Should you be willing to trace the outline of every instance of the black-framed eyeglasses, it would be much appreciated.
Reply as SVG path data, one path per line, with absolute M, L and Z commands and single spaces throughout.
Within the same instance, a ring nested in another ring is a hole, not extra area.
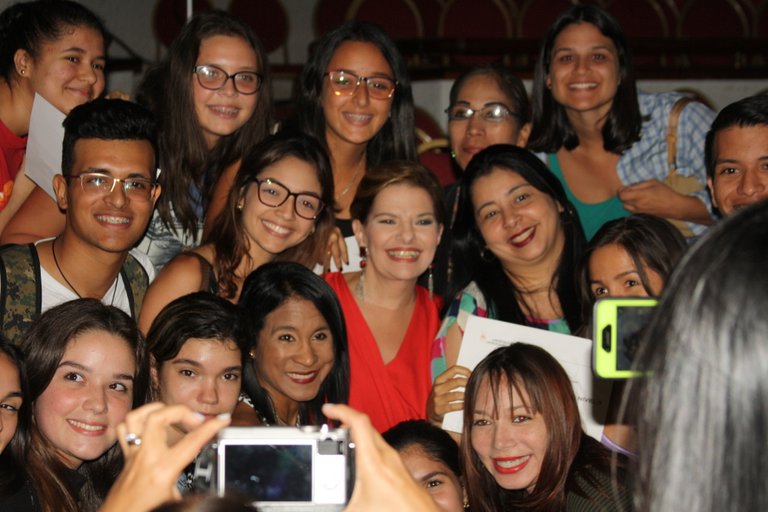
M 464 104 L 456 104 L 450 107 L 445 110 L 450 121 L 467 121 L 478 115 L 484 121 L 492 123 L 501 123 L 505 121 L 510 117 L 519 117 L 519 115 L 501 103 L 490 103 L 479 109 L 474 109 Z
M 397 81 L 387 77 L 376 76 L 372 77 L 363 77 L 347 71 L 339 70 L 325 73 L 329 79 L 330 85 L 335 95 L 339 96 L 343 95 L 350 96 L 354 95 L 361 82 L 365 82 L 369 96 L 374 99 L 387 99 L 391 98 L 395 91 L 397 86 Z
M 204 88 L 210 90 L 219 90 L 225 86 L 227 81 L 232 79 L 236 91 L 241 94 L 248 95 L 254 94 L 260 90 L 263 78 L 260 74 L 252 71 L 243 71 L 232 74 L 231 75 L 219 67 L 214 65 L 198 65 L 193 68 L 193 72 L 197 77 L 198 83 Z
M 147 178 L 139 177 L 117 178 L 106 174 L 95 172 L 89 172 L 71 176 L 64 177 L 69 180 L 74 179 L 79 179 L 81 187 L 84 193 L 96 195 L 106 195 L 112 193 L 117 183 L 121 183 L 124 192 L 131 200 L 142 201 L 146 202 L 151 200 L 158 185 L 155 181 Z
M 257 184 L 258 190 L 258 197 L 261 203 L 270 207 L 278 207 L 282 205 L 292 196 L 295 198 L 294 205 L 294 211 L 300 217 L 309 220 L 315 220 L 322 211 L 325 205 L 323 201 L 315 194 L 306 192 L 300 193 L 291 192 L 287 187 L 278 181 L 272 179 L 252 180 Z

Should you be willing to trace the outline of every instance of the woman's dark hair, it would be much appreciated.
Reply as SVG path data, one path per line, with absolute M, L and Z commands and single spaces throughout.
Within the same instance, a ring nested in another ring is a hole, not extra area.
M 244 359 L 247 352 L 248 335 L 241 309 L 225 299 L 208 292 L 200 291 L 177 298 L 164 307 L 152 323 L 147 336 L 147 347 L 153 363 L 159 371 L 163 363 L 176 357 L 189 339 L 216 340 L 222 342 L 234 342 Z
M 134 321 L 125 313 L 116 307 L 104 305 L 98 299 L 77 299 L 54 307 L 46 311 L 34 323 L 19 345 L 26 358 L 30 402 L 34 403 L 48 387 L 70 342 L 77 337 L 89 331 L 105 331 L 125 341 L 133 351 L 136 363 L 133 385 L 132 407 L 135 408 L 147 402 L 149 386 L 149 373 L 145 342 Z M 34 416 L 29 431 L 28 448 L 25 454 L 26 472 L 35 489 L 40 508 L 44 511 L 62 511 L 95 510 L 104 498 L 118 475 L 122 465 L 122 455 L 119 447 L 116 443 L 98 459 L 82 464 L 78 470 L 86 481 L 78 494 L 71 489 L 67 469 L 57 456 L 55 450 L 39 431 Z
M 439 224 L 444 225 L 446 221 L 446 211 L 443 199 L 443 191 L 433 173 L 419 163 L 406 161 L 390 161 L 379 165 L 363 177 L 360 183 L 356 194 L 350 207 L 351 218 L 366 223 L 374 202 L 379 193 L 389 186 L 401 184 L 419 188 L 427 192 L 431 200 L 436 220 Z
M 453 270 L 448 297 L 454 297 L 471 282 L 475 282 L 483 294 L 493 318 L 524 325 L 528 323 L 520 304 L 523 300 L 521 293 L 510 279 L 498 259 L 485 249 L 486 245 L 475 219 L 471 193 L 475 181 L 497 169 L 517 173 L 533 187 L 549 196 L 562 207 L 560 221 L 564 234 L 565 242 L 557 271 L 552 277 L 551 286 L 555 288 L 563 313 L 571 332 L 575 332 L 582 324 L 582 310 L 574 279 L 576 263 L 580 259 L 585 243 L 585 237 L 576 211 L 568 199 L 558 179 L 546 168 L 545 164 L 530 152 L 517 146 L 500 144 L 490 146 L 474 156 L 461 177 L 457 214 L 453 229 L 452 250 Z
M 328 66 L 333 55 L 339 46 L 346 42 L 367 42 L 377 47 L 393 71 L 397 85 L 393 96 L 389 118 L 375 137 L 368 142 L 366 149 L 367 167 L 370 169 L 387 160 L 416 160 L 416 148 L 414 131 L 415 121 L 413 100 L 410 80 L 405 63 L 396 46 L 383 30 L 373 24 L 355 21 L 349 21 L 325 35 L 316 45 L 300 76 L 300 94 L 297 104 L 298 118 L 302 131 L 316 137 L 327 149 L 326 132 L 326 122 L 322 103 L 323 89 Z
M 651 373 L 649 377 L 631 381 L 623 403 L 638 411 L 638 445 L 643 448 L 639 453 L 636 498 L 637 511 L 681 510 L 718 511 L 768 510 L 768 464 L 764 448 L 768 443 L 768 320 L 764 307 L 768 300 L 768 274 L 765 270 L 765 249 L 768 245 L 768 202 L 761 202 L 739 211 L 714 225 L 685 255 L 672 275 L 644 333 L 638 355 L 638 364 Z
M 239 303 L 244 308 L 251 334 L 250 347 L 251 354 L 255 353 L 267 316 L 291 299 L 300 299 L 310 301 L 327 322 L 333 339 L 334 355 L 334 366 L 320 387 L 318 394 L 312 401 L 300 403 L 300 417 L 303 423 L 318 426 L 329 422 L 321 410 L 323 403 L 347 403 L 349 389 L 349 356 L 345 324 L 340 304 L 333 290 L 324 280 L 302 265 L 290 262 L 272 262 L 263 265 L 249 275 L 245 281 Z M 244 366 L 244 388 L 250 396 L 256 410 L 271 424 L 276 424 L 272 400 L 266 390 L 261 386 L 252 361 Z
M 14 56 L 17 50 L 24 50 L 36 60 L 40 55 L 43 45 L 57 40 L 65 35 L 70 28 L 86 27 L 94 30 L 101 35 L 105 50 L 109 43 L 109 36 L 102 22 L 92 11 L 76 2 L 67 0 L 37 0 L 29 2 L 20 2 L 12 5 L 0 13 L 0 75 L 9 84 L 18 79 L 15 65 Z
M 624 33 L 618 22 L 604 10 L 592 4 L 579 4 L 570 8 L 561 15 L 548 30 L 536 64 L 532 94 L 533 115 L 532 128 L 528 144 L 530 150 L 554 153 L 562 147 L 571 150 L 579 145 L 578 136 L 569 121 L 564 107 L 557 103 L 547 85 L 555 42 L 560 33 L 566 28 L 574 24 L 588 23 L 595 26 L 604 36 L 612 40 L 617 52 L 619 69 L 617 90 L 602 130 L 604 150 L 620 154 L 640 139 L 642 120 L 631 63 L 630 48 Z
M 462 474 L 459 458 L 459 448 L 457 444 L 446 431 L 433 425 L 425 420 L 407 420 L 399 423 L 382 434 L 385 441 L 397 451 L 401 452 L 416 447 L 420 449 L 430 458 L 443 464 L 460 478 Z
M 454 105 L 458 101 L 458 97 L 462 89 L 468 80 L 477 76 L 483 76 L 491 78 L 495 80 L 502 93 L 512 101 L 512 105 L 508 105 L 513 111 L 518 122 L 521 126 L 530 120 L 530 114 L 529 97 L 521 80 L 508 68 L 498 63 L 478 65 L 465 72 L 456 79 L 451 87 L 449 95 L 449 107 Z
M 659 275 L 665 283 L 688 246 L 680 231 L 665 219 L 646 214 L 636 214 L 608 222 L 602 226 L 589 243 L 582 257 L 577 276 L 581 301 L 584 306 L 584 320 L 590 319 L 592 305 L 595 299 L 590 286 L 589 261 L 592 255 L 597 249 L 611 245 L 617 245 L 624 249 L 632 261 L 639 275 L 641 283 L 650 296 L 659 296 L 662 290 L 652 289 L 645 267 Z
M 4 335 L 0 334 L 0 357 L 6 357 L 17 369 L 19 376 L 22 403 L 17 413 L 17 422 L 16 433 L 4 450 L 0 454 L 0 496 L 6 496 L 15 494 L 21 488 L 25 481 L 25 473 L 23 467 L 23 463 L 28 444 L 28 432 L 31 419 L 31 407 L 28 389 L 26 367 L 21 350 L 10 342 Z
M 162 171 L 159 178 L 163 191 L 157 203 L 158 213 L 165 224 L 171 227 L 172 213 L 176 216 L 183 230 L 196 235 L 199 221 L 196 206 L 206 207 L 215 184 L 223 169 L 234 163 L 268 134 L 271 111 L 271 81 L 267 57 L 260 41 L 251 28 L 240 20 L 222 11 L 213 11 L 195 15 L 184 27 L 171 46 L 166 60 L 159 68 L 148 73 L 146 82 L 141 85 L 138 95 L 143 98 L 149 108 L 158 108 L 157 115 L 160 125 L 160 167 Z M 263 76 L 253 115 L 233 133 L 220 139 L 212 149 L 208 148 L 194 108 L 192 68 L 196 65 L 202 41 L 215 36 L 237 37 L 248 43 L 256 55 L 259 74 Z M 194 205 L 189 192 L 194 189 L 201 191 L 202 205 Z M 162 93 L 162 99 L 152 98 L 158 92 Z
M 583 432 L 577 403 L 570 379 L 558 361 L 546 351 L 538 347 L 522 343 L 514 343 L 509 346 L 496 349 L 474 369 L 467 383 L 463 415 L 463 435 L 461 447 L 461 456 L 470 507 L 473 512 L 493 512 L 503 510 L 565 510 L 567 492 L 573 492 L 589 499 L 580 484 L 598 485 L 590 471 L 597 470 L 610 477 L 611 471 L 610 452 Z M 513 389 L 520 396 L 526 391 L 530 402 L 524 405 L 534 413 L 543 415 L 547 433 L 547 446 L 533 492 L 523 490 L 504 490 L 486 468 L 473 448 L 471 441 L 474 413 L 478 406 L 478 394 L 483 385 L 489 386 L 494 403 L 503 392 L 509 395 L 510 406 L 514 408 Z
M 255 180 L 271 166 L 276 164 L 287 157 L 292 157 L 310 164 L 315 170 L 317 179 L 321 187 L 321 199 L 325 206 L 315 221 L 315 231 L 302 242 L 278 255 L 275 260 L 299 262 L 311 268 L 321 260 L 327 247 L 327 240 L 334 227 L 333 205 L 334 197 L 333 175 L 327 154 L 318 141 L 313 137 L 289 130 L 284 130 L 278 134 L 268 137 L 245 154 L 223 209 L 215 221 L 214 226 L 205 242 L 214 244 L 216 255 L 214 267 L 221 293 L 224 297 L 233 298 L 236 293 L 235 272 L 245 258 L 251 258 L 248 254 L 248 239 L 243 227 L 242 212 L 238 205 L 245 195 L 247 187 L 255 185 Z

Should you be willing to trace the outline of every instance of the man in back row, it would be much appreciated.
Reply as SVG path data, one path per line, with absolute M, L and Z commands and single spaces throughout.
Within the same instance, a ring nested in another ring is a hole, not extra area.
M 7 246 L 0 250 L 0 316 L 3 334 L 16 343 L 41 312 L 66 301 L 89 297 L 120 308 L 135 318 L 138 314 L 145 291 L 154 276 L 154 269 L 146 255 L 131 249 L 143 235 L 161 190 L 156 181 L 157 129 L 151 114 L 137 104 L 121 100 L 99 99 L 74 108 L 64 122 L 65 131 L 62 156 L 62 174 L 56 175 L 53 183 L 58 205 L 66 214 L 65 229 L 58 237 L 27 245 Z
M 723 108 L 714 120 L 706 138 L 705 155 L 708 176 L 707 181 L 713 204 L 724 218 L 740 208 L 768 199 L 768 95 L 763 94 L 745 98 Z

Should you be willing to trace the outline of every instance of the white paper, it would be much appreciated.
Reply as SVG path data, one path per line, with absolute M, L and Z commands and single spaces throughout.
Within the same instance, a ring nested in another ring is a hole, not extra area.
M 61 172 L 62 150 L 62 145 L 64 134 L 63 122 L 66 116 L 59 110 L 38 94 L 35 94 L 31 115 L 26 153 L 26 175 L 31 179 L 55 201 L 55 196 L 52 184 L 53 177 Z
M 458 358 L 457 364 L 472 369 L 496 348 L 509 345 L 515 342 L 522 342 L 543 348 L 556 358 L 571 379 L 584 429 L 587 434 L 599 440 L 601 436 L 612 385 L 610 381 L 605 381 L 594 376 L 591 365 L 592 341 L 587 339 L 475 316 L 470 316 L 467 322 Z M 463 424 L 463 411 L 446 413 L 443 423 L 443 429 L 461 433 Z

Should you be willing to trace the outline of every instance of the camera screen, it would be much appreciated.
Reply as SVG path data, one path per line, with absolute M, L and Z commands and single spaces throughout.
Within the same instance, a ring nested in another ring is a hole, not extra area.
M 250 497 L 255 501 L 294 502 L 312 502 L 312 445 L 234 445 L 228 444 L 225 448 L 225 485 L 227 489 Z
M 617 370 L 626 371 L 631 370 L 632 365 L 642 334 L 643 329 L 649 320 L 654 307 L 627 307 L 617 306 L 616 311 L 617 347 L 617 355 L 616 366 Z

